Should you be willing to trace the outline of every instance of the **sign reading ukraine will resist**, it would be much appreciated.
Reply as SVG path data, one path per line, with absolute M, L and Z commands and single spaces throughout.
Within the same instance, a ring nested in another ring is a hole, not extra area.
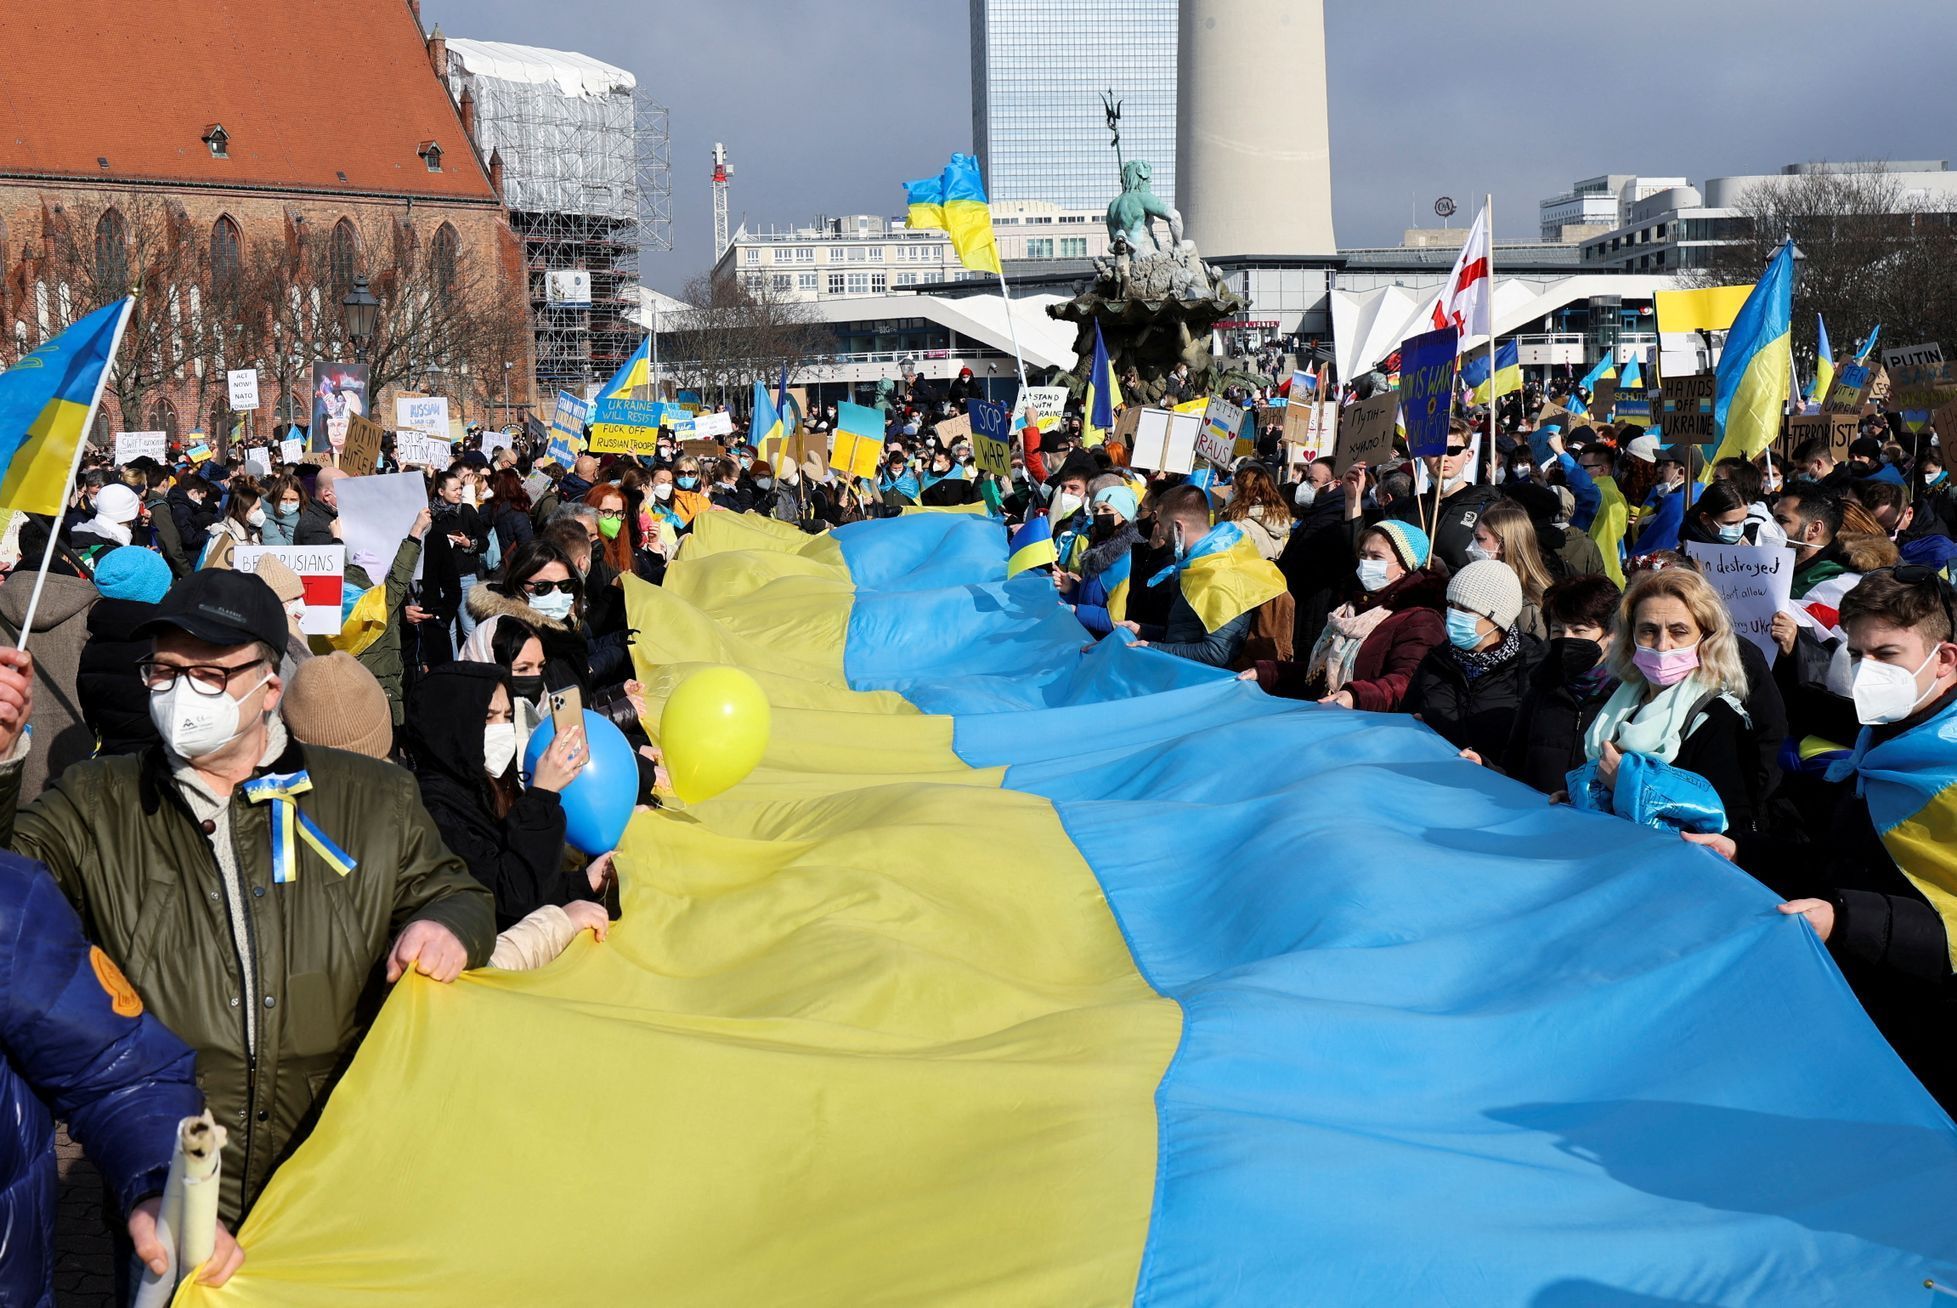
M 664 402 L 605 397 L 596 403 L 587 449 L 593 453 L 633 453 L 655 445 L 658 427 L 673 420 L 668 412 L 676 407 Z

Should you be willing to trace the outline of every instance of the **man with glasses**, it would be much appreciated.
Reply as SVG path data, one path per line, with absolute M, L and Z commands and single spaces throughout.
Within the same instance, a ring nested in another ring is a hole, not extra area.
M 1436 530 L 1432 534 L 1432 555 L 1445 563 L 1450 572 L 1460 571 L 1472 558 L 1468 550 L 1475 542 L 1475 527 L 1483 511 L 1503 497 L 1498 487 L 1471 483 L 1469 461 L 1470 435 L 1464 422 L 1451 422 L 1444 454 L 1429 471 L 1441 482 L 1441 498 Z M 1394 516 L 1416 522 L 1420 506 L 1409 500 Z
M 1780 911 L 1805 918 L 1823 941 L 1881 1032 L 1947 1111 L 1957 1108 L 1957 1047 L 1950 1038 L 1957 889 L 1957 643 L 1952 643 L 1957 600 L 1949 583 L 1928 568 L 1906 565 L 1869 572 L 1842 600 L 1839 614 L 1853 664 L 1851 693 L 1861 730 L 1853 749 L 1828 769 L 1837 797 L 1832 816 L 1814 825 L 1812 841 L 1764 826 L 1736 841 L 1723 836 L 1686 836 L 1714 849 L 1787 898 Z
M 196 1051 L 198 1077 L 218 1121 L 229 1129 L 219 1210 L 234 1228 L 317 1103 L 360 1031 L 359 1002 L 370 983 L 416 971 L 443 983 L 487 961 L 494 944 L 493 899 L 443 844 L 409 774 L 385 762 L 290 741 L 277 712 L 283 687 L 276 672 L 287 629 L 284 610 L 268 586 L 252 574 L 205 569 L 177 582 L 136 635 L 154 638 L 153 652 L 138 665 L 162 742 L 145 753 L 76 763 L 30 806 L 18 808 L 20 730 L 30 707 L 26 656 L 7 650 L 0 664 L 0 842 L 47 865 L 96 942 L 123 971 L 145 1004 Z

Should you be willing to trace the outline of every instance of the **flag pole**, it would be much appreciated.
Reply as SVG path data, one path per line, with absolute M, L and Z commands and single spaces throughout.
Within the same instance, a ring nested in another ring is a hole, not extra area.
M 1495 303 L 1495 274 L 1492 205 L 1492 193 L 1486 193 L 1484 210 L 1488 218 L 1487 235 L 1489 246 L 1488 262 L 1489 362 L 1488 448 L 1488 467 L 1489 483 L 1492 487 L 1497 481 L 1496 416 L 1498 399 L 1495 380 L 1496 362 Z
M 51 518 L 47 543 L 18 633 L 16 648 L 25 654 L 32 629 L 32 625 L 44 590 L 46 577 L 60 534 L 61 520 L 65 510 L 65 496 L 72 493 L 82 455 L 95 422 L 110 374 L 116 366 L 116 359 L 133 306 L 134 294 L 125 297 L 123 311 L 117 323 L 104 367 L 98 381 L 71 460 L 64 486 L 64 503 L 56 509 Z
M 1016 329 L 1006 277 L 1003 270 L 1004 259 L 998 248 L 995 239 L 994 250 L 999 265 L 997 271 L 1007 323 L 1015 357 L 1018 378 L 1022 393 L 1027 389 L 1026 372 Z

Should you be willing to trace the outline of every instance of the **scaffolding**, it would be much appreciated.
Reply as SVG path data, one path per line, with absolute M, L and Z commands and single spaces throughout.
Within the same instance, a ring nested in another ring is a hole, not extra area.
M 452 39 L 447 42 L 450 92 L 473 127 L 476 146 L 485 161 L 496 155 L 501 165 L 504 202 L 525 252 L 539 388 L 574 390 L 610 377 L 638 344 L 643 330 L 636 324 L 642 251 L 671 248 L 670 158 L 667 109 L 641 90 L 631 73 L 583 55 L 505 43 Z

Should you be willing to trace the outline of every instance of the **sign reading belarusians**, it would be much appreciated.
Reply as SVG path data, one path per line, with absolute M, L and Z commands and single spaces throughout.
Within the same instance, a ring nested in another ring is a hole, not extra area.
M 275 558 L 297 574 L 304 588 L 305 611 L 301 619 L 301 631 L 308 635 L 335 635 L 342 629 L 343 582 L 346 551 L 344 545 L 279 547 L 240 544 L 233 553 L 233 567 L 239 572 L 254 573 L 263 558 Z

